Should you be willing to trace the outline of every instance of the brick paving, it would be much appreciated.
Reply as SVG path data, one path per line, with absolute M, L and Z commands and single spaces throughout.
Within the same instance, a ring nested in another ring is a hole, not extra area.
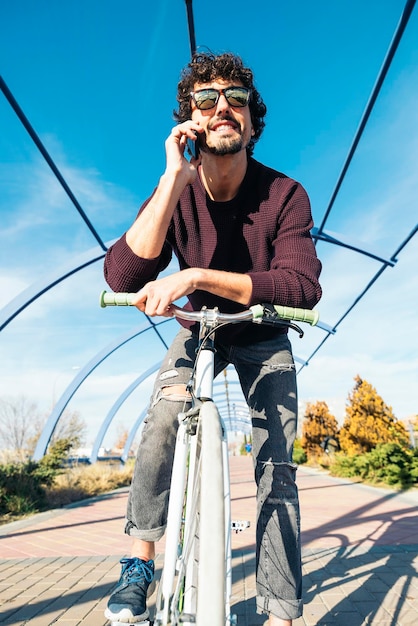
M 397 493 L 389 490 L 377 489 L 330 477 L 322 473 L 302 467 L 297 471 L 301 505 L 305 615 L 294 622 L 294 626 L 361 626 L 371 624 L 382 626 L 415 626 L 418 622 L 418 492 Z M 18 626 L 49 626 L 53 624 L 72 626 L 109 626 L 103 614 L 109 592 L 120 575 L 119 558 L 129 552 L 130 541 L 123 533 L 123 518 L 128 490 L 122 489 L 107 495 L 0 527 L 0 624 Z M 233 537 L 233 576 L 232 607 L 238 618 L 238 626 L 263 626 L 266 617 L 255 615 L 255 559 L 255 490 L 250 457 L 231 457 L 231 486 L 233 518 L 250 520 L 251 528 Z M 157 577 L 160 573 L 164 541 L 157 545 Z

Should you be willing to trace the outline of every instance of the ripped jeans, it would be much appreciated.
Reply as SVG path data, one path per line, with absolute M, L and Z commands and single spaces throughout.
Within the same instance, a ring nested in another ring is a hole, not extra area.
M 270 613 L 283 619 L 295 619 L 302 614 L 302 591 L 299 502 L 295 479 L 296 467 L 292 462 L 292 451 L 297 425 L 297 407 L 296 374 L 289 340 L 285 334 L 268 340 L 245 346 L 216 345 L 215 362 L 215 376 L 232 362 L 237 372 L 242 390 L 248 404 L 252 421 L 252 445 L 257 491 L 256 565 L 257 609 L 259 613 Z M 156 381 L 137 456 L 129 498 L 125 533 L 147 541 L 157 541 L 163 536 L 166 525 L 169 492 L 177 427 L 177 413 L 184 408 L 185 394 L 178 394 L 177 385 L 188 384 L 198 339 L 188 330 L 181 328 L 167 353 Z M 176 385 L 176 393 L 169 395 L 169 387 Z

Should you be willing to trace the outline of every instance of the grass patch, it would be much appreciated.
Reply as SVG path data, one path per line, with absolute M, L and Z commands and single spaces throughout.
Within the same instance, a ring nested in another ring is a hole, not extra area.
M 102 494 L 118 488 L 130 485 L 133 472 L 133 464 L 129 463 L 120 469 L 118 466 L 101 462 L 93 465 L 80 466 L 68 469 L 63 473 L 56 477 L 53 484 L 48 490 L 46 496 L 48 508 L 56 508 L 73 502 Z

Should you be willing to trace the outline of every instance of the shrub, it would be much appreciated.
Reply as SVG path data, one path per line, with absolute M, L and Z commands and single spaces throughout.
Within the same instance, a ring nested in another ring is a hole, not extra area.
M 378 446 L 368 454 L 370 465 L 369 475 L 372 481 L 377 482 L 384 482 L 390 485 L 397 485 L 406 486 L 412 483 L 411 474 L 411 465 L 412 455 L 406 449 L 395 443 L 386 443 Z
M 46 505 L 46 488 L 52 484 L 55 478 L 62 470 L 62 464 L 70 445 L 69 440 L 60 440 L 55 443 L 48 454 L 39 462 L 29 461 L 18 463 L 11 463 L 0 466 L 0 515 L 11 518 L 35 512 L 43 509 Z
M 338 476 L 352 478 L 357 477 L 373 483 L 383 483 L 392 486 L 397 486 L 403 488 L 410 486 L 418 481 L 418 454 L 417 450 L 411 451 L 396 443 L 385 443 L 377 446 L 371 451 L 361 455 L 346 455 L 340 454 L 336 455 L 335 460 L 331 468 L 331 474 Z
M 20 515 L 38 510 L 43 505 L 45 492 L 42 486 L 42 478 L 35 474 L 39 466 L 35 463 L 29 461 L 24 463 L 11 463 L 0 467 L 0 515 L 9 514 L 12 516 Z

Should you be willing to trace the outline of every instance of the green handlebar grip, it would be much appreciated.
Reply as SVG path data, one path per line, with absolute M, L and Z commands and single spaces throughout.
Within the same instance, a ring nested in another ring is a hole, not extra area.
M 133 297 L 137 294 L 131 293 L 116 293 L 103 291 L 100 295 L 100 306 L 103 308 L 109 306 L 128 306 L 132 305 Z
M 314 310 L 278 305 L 274 305 L 274 308 L 280 319 L 287 320 L 285 321 L 306 322 L 313 326 L 316 325 L 319 320 L 319 315 L 318 311 Z M 264 309 L 262 305 L 256 305 L 250 308 L 254 314 L 254 319 L 262 318 Z
M 310 325 L 315 326 L 319 320 L 319 312 L 315 310 L 304 309 L 300 308 L 288 307 L 279 305 L 275 305 L 274 307 L 279 316 L 285 319 L 309 323 Z

